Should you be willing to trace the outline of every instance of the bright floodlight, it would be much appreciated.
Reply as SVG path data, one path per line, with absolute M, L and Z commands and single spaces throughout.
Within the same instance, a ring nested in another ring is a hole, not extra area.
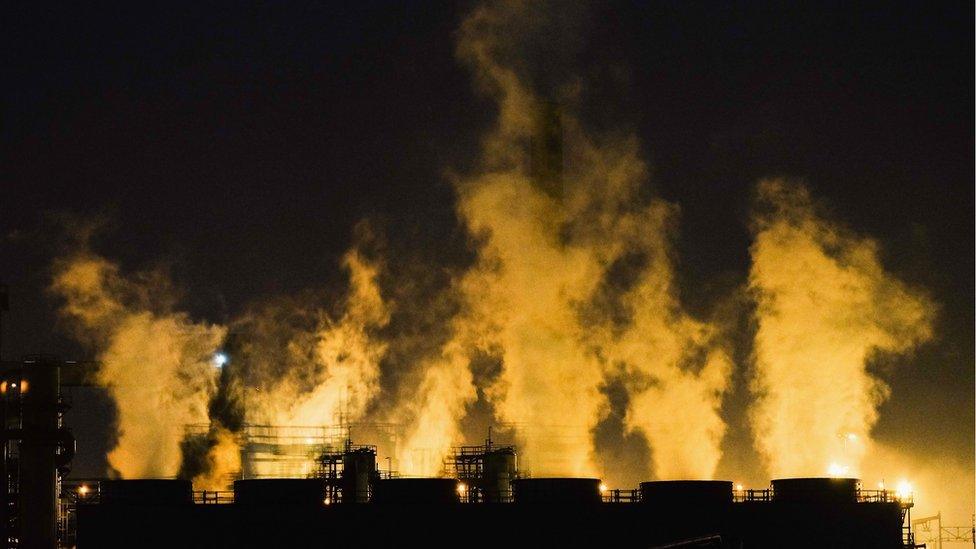
M 218 352 L 214 354 L 212 361 L 215 367 L 220 368 L 229 362 L 229 358 L 224 352 Z
M 849 469 L 848 467 L 835 462 L 829 465 L 827 473 L 831 477 L 841 477 L 847 474 Z
M 608 486 L 605 484 L 601 483 L 599 486 L 599 490 L 601 493 L 605 493 L 608 489 Z
M 902 480 L 897 484 L 896 491 L 896 496 L 900 499 L 908 499 L 912 494 L 913 489 L 911 484 L 906 480 Z

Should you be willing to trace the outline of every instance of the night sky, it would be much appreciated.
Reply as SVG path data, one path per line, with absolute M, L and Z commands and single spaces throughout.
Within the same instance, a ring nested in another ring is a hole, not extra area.
M 392 265 L 400 256 L 449 268 L 471 260 L 466 235 L 455 214 L 455 195 L 446 173 L 470 167 L 494 115 L 494 104 L 474 92 L 469 72 L 455 60 L 455 31 L 470 3 L 301 2 L 79 5 L 34 2 L 8 6 L 3 17 L 2 158 L 0 177 L 0 280 L 11 288 L 10 309 L 3 317 L 3 356 L 44 352 L 89 359 L 58 325 L 55 300 L 47 293 L 51 262 L 65 247 L 65 218 L 104 220 L 93 248 L 130 270 L 166 263 L 184 294 L 182 306 L 197 318 L 224 323 L 256 298 L 343 284 L 338 258 L 349 247 L 356 222 L 368 218 L 385 236 Z M 702 313 L 745 281 L 749 266 L 749 214 L 756 180 L 777 175 L 803 181 L 836 220 L 879 241 L 884 264 L 894 275 L 929 292 L 940 308 L 935 339 L 885 375 L 893 389 L 876 428 L 877 439 L 930 455 L 974 455 L 974 343 L 973 4 L 947 1 L 910 3 L 715 3 L 679 2 L 597 3 L 583 14 L 574 45 L 552 68 L 587 81 L 579 114 L 590 127 L 635 132 L 652 172 L 648 190 L 681 207 L 677 254 L 682 299 L 690 311 Z M 76 432 L 94 435 L 85 418 L 100 414 L 76 405 Z M 79 474 L 98 474 L 90 445 Z M 745 400 L 740 382 L 733 409 Z M 729 437 L 746 436 L 732 423 Z

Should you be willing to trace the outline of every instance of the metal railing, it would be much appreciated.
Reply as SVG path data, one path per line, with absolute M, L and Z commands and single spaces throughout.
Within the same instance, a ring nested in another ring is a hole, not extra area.
M 514 501 L 513 494 L 511 490 L 489 493 L 483 488 L 473 487 L 467 487 L 458 489 L 460 503 L 468 504 L 499 503 L 511 503 Z
M 234 491 L 212 491 L 205 490 L 201 491 L 193 491 L 193 502 L 196 504 L 210 505 L 217 504 L 229 504 L 234 502 Z
M 899 496 L 895 491 L 887 490 L 858 490 L 855 495 L 856 503 L 898 503 L 904 506 L 910 506 L 914 503 L 911 495 Z M 765 503 L 774 501 L 775 495 L 772 488 L 765 489 L 741 489 L 733 490 L 733 503 Z M 640 490 L 625 490 L 613 489 L 603 493 L 602 498 L 605 503 L 635 503 L 641 501 Z
M 77 504 L 100 504 L 101 496 L 98 482 L 89 480 L 75 485 L 69 484 L 63 492 L 60 499 L 73 507 Z M 913 503 L 912 495 L 899 496 L 895 491 L 885 490 L 857 490 L 856 495 L 856 503 L 898 503 L 904 508 L 912 507 Z M 229 504 L 234 502 L 234 492 L 230 490 L 200 490 L 192 493 L 194 503 L 204 505 Z M 775 495 L 772 489 L 733 490 L 733 503 L 766 503 L 774 501 Z M 637 503 L 641 501 L 640 489 L 612 489 L 600 493 L 603 503 Z M 461 500 L 468 503 L 480 503 L 486 500 L 481 488 L 467 486 L 461 494 Z M 377 471 L 379 479 L 400 478 L 397 472 Z M 330 503 L 339 503 L 340 497 L 337 493 L 332 495 Z M 511 501 L 511 493 L 508 492 L 502 496 L 502 501 Z
M 602 492 L 602 499 L 604 503 L 638 503 L 641 499 L 640 489 L 613 489 Z
M 857 501 L 860 503 L 900 503 L 904 505 L 913 505 L 913 494 L 903 495 L 899 495 L 896 491 L 882 489 L 878 490 L 858 490 L 857 495 Z
M 733 490 L 733 502 L 739 503 L 754 502 L 768 502 L 772 501 L 773 495 L 772 489 L 746 489 L 742 490 Z
M 912 495 L 899 496 L 895 491 L 889 490 L 857 490 L 855 494 L 855 501 L 858 503 L 899 503 L 903 505 L 913 505 L 913 500 Z M 774 500 L 775 494 L 773 489 L 750 489 L 746 490 L 733 490 L 733 501 L 738 502 L 769 502 Z

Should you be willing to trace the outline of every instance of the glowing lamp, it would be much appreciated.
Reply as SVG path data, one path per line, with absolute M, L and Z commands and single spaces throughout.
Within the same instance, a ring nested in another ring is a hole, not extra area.
M 834 462 L 829 465 L 827 473 L 831 477 L 841 477 L 847 474 L 849 468 L 838 463 Z
M 221 368 L 229 362 L 229 358 L 224 352 L 218 352 L 213 355 L 212 361 L 213 365 L 217 368 Z
M 899 499 L 907 499 L 911 497 L 913 490 L 912 485 L 906 480 L 902 480 L 897 484 L 896 491 L 896 497 Z

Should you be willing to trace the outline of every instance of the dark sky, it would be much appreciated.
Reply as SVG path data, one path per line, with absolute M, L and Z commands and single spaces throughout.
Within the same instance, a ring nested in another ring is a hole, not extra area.
M 95 247 L 130 270 L 169 261 L 194 316 L 225 322 L 256 296 L 285 294 L 342 281 L 336 258 L 348 247 L 355 222 L 368 216 L 385 230 L 392 249 L 408 250 L 435 264 L 463 261 L 466 252 L 445 170 L 468 167 L 493 116 L 492 104 L 474 93 L 468 72 L 454 59 L 455 29 L 471 3 L 357 2 L 180 3 L 117 2 L 115 6 L 30 2 L 7 6 L 3 19 L 2 160 L 0 167 L 0 279 L 11 287 L 11 311 L 4 316 L 3 353 L 8 358 L 39 351 L 77 355 L 81 352 L 54 329 L 54 303 L 43 293 L 60 240 L 55 218 L 66 214 L 110 220 Z M 592 84 L 583 96 L 583 120 L 597 129 L 622 128 L 636 132 L 652 168 L 652 190 L 682 207 L 678 252 L 683 299 L 692 310 L 704 310 L 725 291 L 743 282 L 748 268 L 748 220 L 752 188 L 760 177 L 785 176 L 804 180 L 838 220 L 880 241 L 886 268 L 929 291 L 941 308 L 937 340 L 889 377 L 893 390 L 877 430 L 881 439 L 962 455 L 973 455 L 974 321 L 973 2 L 861 3 L 840 2 L 723 4 L 680 2 L 599 3 L 587 13 L 568 66 Z

